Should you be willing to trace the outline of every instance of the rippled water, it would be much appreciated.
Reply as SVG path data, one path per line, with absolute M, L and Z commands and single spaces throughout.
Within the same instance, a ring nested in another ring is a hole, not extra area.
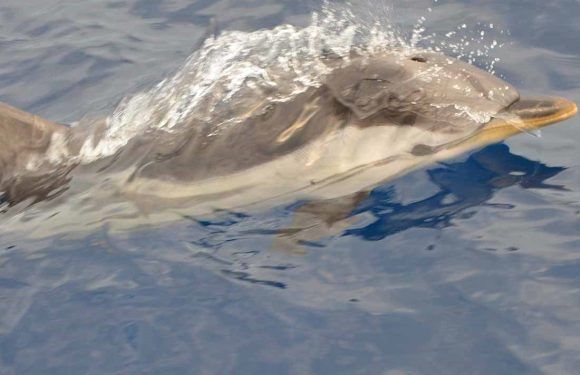
M 83 236 L 53 236 L 38 241 L 4 233 L 0 239 L 0 374 L 190 374 L 275 374 L 522 373 L 576 373 L 580 362 L 580 163 L 578 118 L 546 129 L 540 138 L 523 135 L 465 156 L 409 174 L 365 194 L 323 202 L 300 202 L 259 213 L 224 212 L 208 220 L 187 216 L 178 222 L 119 233 L 104 225 Z M 57 121 L 72 122 L 87 114 L 110 113 L 123 96 L 155 84 L 177 69 L 215 30 L 253 31 L 288 23 L 301 27 L 310 24 L 311 14 L 320 4 L 303 1 L 208 1 L 161 0 L 105 1 L 25 0 L 17 3 L 0 0 L 0 100 Z M 373 1 L 362 8 L 389 19 L 411 34 L 421 15 L 428 33 L 443 35 L 465 24 L 467 31 L 485 29 L 507 45 L 491 53 L 501 59 L 494 70 L 524 92 L 561 95 L 580 103 L 580 12 L 577 1 L 407 1 L 403 4 Z

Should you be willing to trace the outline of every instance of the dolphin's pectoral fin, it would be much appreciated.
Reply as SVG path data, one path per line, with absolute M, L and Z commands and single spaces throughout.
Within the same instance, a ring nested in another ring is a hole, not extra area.
M 306 253 L 308 247 L 325 247 L 318 242 L 329 237 L 340 235 L 346 229 L 350 227 L 361 219 L 351 216 L 356 207 L 368 197 L 369 193 L 367 190 L 350 195 L 328 200 L 319 200 L 308 202 L 297 208 L 293 215 L 293 220 L 289 227 L 275 231 L 275 238 L 272 245 L 273 250 L 302 254 Z

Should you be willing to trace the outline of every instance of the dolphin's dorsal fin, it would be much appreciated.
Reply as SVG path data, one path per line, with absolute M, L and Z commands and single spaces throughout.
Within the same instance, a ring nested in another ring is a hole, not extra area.
M 45 128 L 45 130 L 55 131 L 59 129 L 63 130 L 69 127 L 59 124 L 32 114 L 11 106 L 0 101 L 0 129 L 4 129 L 5 125 L 7 127 L 6 121 L 10 121 L 17 122 L 23 126 L 31 126 L 40 129 Z
M 7 161 L 8 154 L 17 154 L 35 151 L 42 151 L 43 148 L 47 148 L 53 135 L 56 133 L 64 134 L 69 132 L 69 127 L 47 120 L 35 115 L 26 112 L 1 102 L 0 103 L 0 162 Z M 0 164 L 0 168 L 4 167 Z
M 10 179 L 21 175 L 30 169 L 30 163 L 33 158 L 41 158 L 48 150 L 55 135 L 68 136 L 70 128 L 42 118 L 0 102 L 0 189 Z

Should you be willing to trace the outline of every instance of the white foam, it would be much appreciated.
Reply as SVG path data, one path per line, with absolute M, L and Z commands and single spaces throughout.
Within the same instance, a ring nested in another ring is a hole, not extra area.
M 349 8 L 337 8 L 326 4 L 320 14 L 315 13 L 309 26 L 302 29 L 286 24 L 273 29 L 251 32 L 229 31 L 214 39 L 207 40 L 201 49 L 192 54 L 178 72 L 147 91 L 125 98 L 108 118 L 106 132 L 98 143 L 89 138 L 81 148 L 79 160 L 86 163 L 111 155 L 127 144 L 132 138 L 151 130 L 177 132 L 187 126 L 210 126 L 216 133 L 224 126 L 236 126 L 256 99 L 275 101 L 288 101 L 308 88 L 320 85 L 328 68 L 320 60 L 324 55 L 333 54 L 346 57 L 354 50 L 360 53 L 374 54 L 382 51 L 397 50 L 404 54 L 414 53 L 423 39 L 432 39 L 434 35 L 425 36 L 424 17 L 419 18 L 409 41 L 391 25 L 388 19 L 378 19 L 373 22 L 360 22 Z M 462 43 L 453 43 L 452 48 L 463 52 L 468 41 L 462 39 Z M 469 54 L 469 59 L 485 54 L 489 49 Z M 185 120 L 195 118 L 195 124 L 188 124 Z M 469 110 L 458 108 L 462 113 Z

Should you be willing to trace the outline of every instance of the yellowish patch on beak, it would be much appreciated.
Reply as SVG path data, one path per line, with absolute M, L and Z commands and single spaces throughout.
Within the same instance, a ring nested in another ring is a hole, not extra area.
M 464 149 L 471 149 L 484 146 L 493 143 L 501 141 L 511 136 L 524 132 L 529 132 L 559 122 L 563 121 L 577 114 L 577 105 L 571 101 L 563 98 L 559 98 L 541 97 L 543 98 L 523 98 L 508 108 L 497 116 L 479 131 L 471 137 L 455 146 Z

